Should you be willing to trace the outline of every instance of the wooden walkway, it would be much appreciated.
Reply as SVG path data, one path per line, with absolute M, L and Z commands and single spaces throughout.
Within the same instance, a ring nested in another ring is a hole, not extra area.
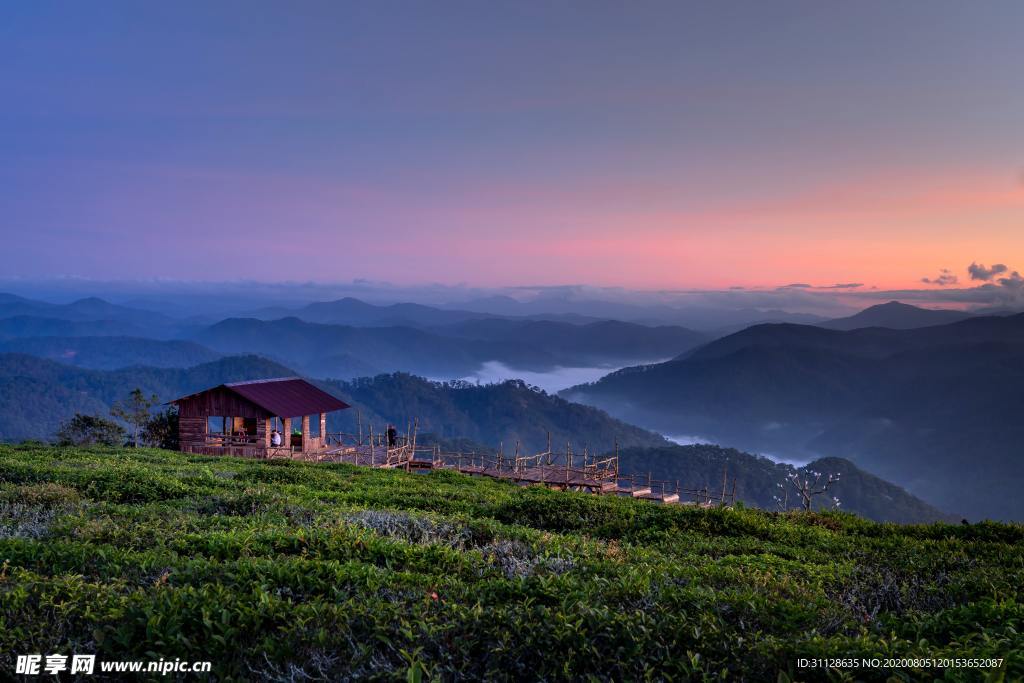
M 724 471 L 721 489 L 713 490 L 707 486 L 698 489 L 682 487 L 679 481 L 655 480 L 651 475 L 639 476 L 619 473 L 618 455 L 594 457 L 588 453 L 576 454 L 568 447 L 562 452 L 547 451 L 532 455 L 507 457 L 500 451 L 496 454 L 486 454 L 442 451 L 439 447 L 424 447 L 416 445 L 415 438 L 400 437 L 396 445 L 388 446 L 379 439 L 365 440 L 348 434 L 328 434 L 325 447 L 318 451 L 292 454 L 291 457 L 317 462 L 345 463 L 378 468 L 404 469 L 411 472 L 427 472 L 435 470 L 450 470 L 473 476 L 481 476 L 510 481 L 520 485 L 538 485 L 561 490 L 579 491 L 602 495 L 627 496 L 667 505 L 696 505 L 700 506 L 733 505 L 736 499 L 735 480 L 730 481 Z

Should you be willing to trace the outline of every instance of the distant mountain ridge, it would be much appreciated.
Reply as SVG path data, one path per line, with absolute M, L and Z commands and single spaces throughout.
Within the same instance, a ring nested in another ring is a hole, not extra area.
M 350 296 L 337 300 L 311 303 L 299 308 L 273 307 L 254 310 L 250 317 L 266 320 L 294 317 L 307 322 L 351 326 L 431 326 L 449 324 L 466 320 L 491 317 L 485 313 L 443 309 L 414 303 L 400 303 L 385 305 L 375 305 Z
M 690 349 L 708 340 L 708 335 L 678 326 L 644 326 L 612 320 L 573 325 L 551 321 L 519 320 L 492 318 L 472 320 L 432 329 L 433 331 L 449 336 L 532 345 L 543 343 L 546 351 L 596 364 L 606 361 L 610 358 L 620 359 L 665 357 L 675 355 L 675 350 Z
M 0 319 L 21 316 L 77 321 L 105 320 L 144 325 L 157 325 L 170 323 L 172 319 L 158 312 L 117 305 L 96 297 L 83 298 L 67 304 L 55 304 L 26 298 L 10 294 L 0 293 Z
M 963 311 L 944 309 L 930 309 L 913 306 L 896 301 L 872 306 L 851 316 L 815 323 L 820 327 L 837 330 L 850 330 L 869 327 L 880 327 L 892 329 L 911 329 L 952 323 L 972 317 L 972 313 Z
M 108 320 L 72 320 L 34 316 L 19 315 L 0 319 L 0 339 L 43 337 L 119 336 L 142 337 L 147 335 L 148 330 L 128 322 Z
M 190 367 L 215 360 L 223 355 L 193 342 L 178 340 L 158 340 L 146 338 L 115 336 L 42 336 L 0 340 L 0 353 L 23 353 L 86 368 L 111 370 L 136 365 L 177 368 Z
M 1019 444 L 1024 443 L 1024 393 L 1024 314 L 1001 317 L 974 317 L 944 325 L 905 330 L 872 328 L 838 331 L 813 326 L 759 325 L 710 343 L 669 362 L 620 370 L 593 384 L 575 387 L 562 393 L 567 398 L 601 407 L 619 418 L 666 433 L 698 434 L 714 441 L 756 451 L 784 453 L 811 458 L 824 453 L 846 458 L 936 504 L 975 518 L 1024 519 L 1024 506 L 1011 483 L 1024 479 L 1024 465 Z
M 347 378 L 380 372 L 407 371 L 426 376 L 452 378 L 469 376 L 486 362 L 495 360 L 516 369 L 546 371 L 559 366 L 613 365 L 634 362 L 639 358 L 662 358 L 671 356 L 704 340 L 704 336 L 683 328 L 652 328 L 628 323 L 604 322 L 581 325 L 549 321 L 476 320 L 451 326 L 426 329 L 407 327 L 357 327 L 311 323 L 293 317 L 269 321 L 237 318 L 222 321 L 197 332 L 192 340 L 223 353 L 256 353 L 285 362 L 310 375 Z

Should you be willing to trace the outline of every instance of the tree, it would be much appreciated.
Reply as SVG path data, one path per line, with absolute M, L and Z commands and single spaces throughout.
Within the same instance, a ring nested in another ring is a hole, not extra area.
M 155 394 L 147 399 L 141 389 L 136 387 L 131 393 L 126 401 L 115 402 L 111 409 L 111 415 L 122 420 L 132 426 L 132 446 L 137 448 L 139 441 L 139 434 L 150 418 L 150 409 L 160 401 Z
M 808 470 L 801 475 L 799 470 L 788 475 L 787 480 L 800 496 L 802 506 L 805 511 L 811 510 L 813 497 L 826 493 L 830 487 L 839 481 L 840 474 L 829 474 L 826 479 L 822 481 L 823 474 Z M 839 499 L 833 495 L 834 507 L 838 507 L 840 503 Z
M 144 425 L 141 436 L 142 442 L 148 446 L 171 450 L 177 450 L 179 446 L 178 433 L 179 415 L 176 407 L 172 406 L 161 412 L 154 414 Z
M 123 444 L 126 436 L 126 430 L 120 425 L 113 421 L 97 416 L 93 416 L 76 413 L 74 417 L 68 421 L 63 423 L 57 433 L 58 444 L 62 446 L 83 446 L 97 444 L 112 446 L 118 446 Z

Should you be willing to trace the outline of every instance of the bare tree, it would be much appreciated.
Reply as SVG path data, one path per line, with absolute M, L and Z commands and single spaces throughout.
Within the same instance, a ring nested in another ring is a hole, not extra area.
M 777 495 L 773 495 L 773 498 L 779 510 L 784 512 L 788 510 L 789 504 L 788 505 L 789 489 L 782 483 L 778 483 L 777 486 L 780 490 Z
M 802 508 L 806 511 L 811 510 L 813 498 L 826 493 L 840 478 L 840 474 L 828 474 L 826 478 L 822 473 L 809 470 L 805 470 L 802 475 L 799 470 L 787 475 L 787 480 L 800 497 Z M 833 496 L 833 507 L 838 508 L 840 504 L 839 498 Z

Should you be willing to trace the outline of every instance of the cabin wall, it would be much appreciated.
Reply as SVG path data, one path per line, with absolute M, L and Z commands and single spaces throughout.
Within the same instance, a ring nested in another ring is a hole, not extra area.
M 215 389 L 178 401 L 179 416 L 186 417 L 198 417 L 225 416 L 247 418 L 264 418 L 270 416 L 265 410 L 236 394 L 225 389 Z
M 186 445 L 205 445 L 208 425 L 206 417 L 183 416 L 179 416 L 179 442 L 183 450 Z

